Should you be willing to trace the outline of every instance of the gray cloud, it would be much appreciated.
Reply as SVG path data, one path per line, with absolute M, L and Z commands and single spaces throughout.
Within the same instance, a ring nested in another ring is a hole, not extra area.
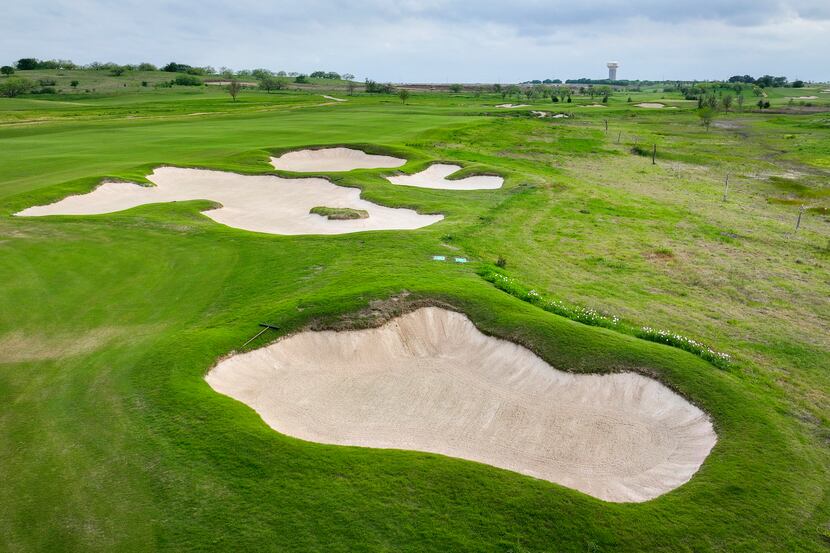
M 265 2 L 258 0 L 120 0 L 32 0 L 8 5 L 0 25 L 0 51 L 11 60 L 24 56 L 71 58 L 78 62 L 101 61 L 134 62 L 146 60 L 162 63 L 173 59 L 187 63 L 298 70 L 333 69 L 384 80 L 409 81 L 507 81 L 549 77 L 602 76 L 606 59 L 621 59 L 621 78 L 709 78 L 741 73 L 773 73 L 819 80 L 830 78 L 823 52 L 830 51 L 830 2 L 826 0 L 702 0 L 680 3 L 657 0 L 518 0 L 508 3 L 491 0 L 430 0 L 368 1 L 318 0 Z

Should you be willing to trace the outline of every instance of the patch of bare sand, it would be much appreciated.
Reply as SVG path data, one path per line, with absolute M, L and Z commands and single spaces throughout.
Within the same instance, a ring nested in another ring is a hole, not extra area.
M 286 153 L 279 157 L 271 157 L 271 164 L 278 170 L 297 172 L 333 172 L 348 171 L 356 169 L 396 168 L 405 164 L 406 160 L 389 156 L 368 154 L 360 150 L 341 147 L 334 148 L 312 149 L 299 150 Z
M 205 377 L 215 390 L 251 406 L 274 430 L 318 443 L 424 451 L 480 462 L 564 485 L 609 502 L 642 502 L 681 486 L 693 476 L 717 441 L 709 416 L 657 381 L 632 373 L 601 375 L 572 374 L 556 370 L 524 347 L 482 334 L 463 314 L 429 306 L 396 318 L 377 328 L 353 331 L 306 331 L 257 350 L 223 359 Z
M 455 190 L 497 189 L 503 185 L 504 180 L 501 176 L 483 175 L 478 175 L 452 180 L 446 178 L 463 168 L 452 164 L 433 164 L 423 171 L 410 175 L 399 175 L 386 177 L 392 184 L 425 188 Z
M 372 230 L 406 230 L 420 228 L 442 220 L 443 215 L 422 215 L 411 209 L 384 207 L 360 198 L 360 189 L 338 186 L 322 178 L 287 179 L 271 175 L 252 176 L 226 172 L 168 167 L 160 167 L 147 178 L 157 186 L 150 187 L 124 182 L 107 182 L 88 194 L 71 196 L 50 205 L 31 207 L 14 215 L 20 216 L 79 215 L 110 213 L 148 204 L 204 199 L 220 203 L 223 207 L 205 212 L 208 217 L 222 224 L 240 229 L 282 235 L 315 234 L 339 234 Z M 310 209 L 321 205 L 334 208 L 348 208 L 367 211 L 369 218 L 350 220 L 332 220 L 317 214 L 310 213 Z
M 507 103 L 505 104 L 499 104 L 494 107 L 501 108 L 511 109 L 516 108 L 529 107 L 529 105 L 525 104 L 513 104 Z
M 644 102 L 646 103 L 642 103 L 636 104 L 636 108 L 637 107 L 648 109 L 661 109 L 666 107 L 665 104 L 660 103 L 656 103 Z

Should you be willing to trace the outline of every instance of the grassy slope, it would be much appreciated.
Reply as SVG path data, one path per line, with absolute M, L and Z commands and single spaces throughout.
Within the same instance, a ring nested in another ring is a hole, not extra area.
M 797 236 L 787 235 L 793 207 L 766 203 L 777 191 L 754 173 L 797 162 L 803 171 L 821 171 L 828 141 L 821 115 L 799 120 L 743 114 L 748 134 L 716 130 L 704 135 L 689 112 L 642 112 L 617 102 L 605 110 L 546 105 L 575 112 L 576 118 L 553 123 L 488 108 L 501 99 L 418 95 L 406 107 L 391 98 L 356 97 L 341 106 L 321 106 L 310 93 L 246 94 L 235 106 L 218 92 L 173 92 L 90 100 L 91 106 L 26 106 L 22 118 L 55 121 L 0 127 L 0 303 L 0 437 L 0 464 L 8 476 L 0 479 L 0 548 L 11 550 L 167 550 L 198 549 L 592 551 L 821 551 L 820 529 L 828 522 L 827 393 L 827 223 L 812 215 Z M 657 376 L 713 414 L 721 441 L 694 481 L 654 501 L 638 505 L 605 504 L 573 491 L 489 467 L 425 454 L 318 446 L 271 432 L 250 409 L 212 392 L 201 376 L 218 357 L 241 345 L 264 319 L 291 330 L 316 317 L 336 316 L 403 290 L 449 301 L 468 313 L 484 330 L 525 342 L 559 368 L 582 371 L 636 370 Z M 445 222 L 414 232 L 380 232 L 331 237 L 274 237 L 221 227 L 199 214 L 206 202 L 144 207 L 106 216 L 25 219 L 7 217 L 17 209 L 88 189 L 104 175 L 138 179 L 154 164 L 167 163 L 266 173 L 268 152 L 304 144 L 375 143 L 411 158 L 404 170 L 414 171 L 430 160 L 453 160 L 508 176 L 505 190 L 467 193 L 391 187 L 370 170 L 337 179 L 362 187 L 370 200 L 446 213 Z M 554 317 L 497 291 L 474 274 L 475 267 L 428 262 L 451 247 L 484 262 L 505 254 L 511 274 L 561 297 L 710 341 L 739 360 L 733 371 L 719 371 L 688 354 Z M 656 168 L 627 148 L 656 138 L 666 156 Z M 724 169 L 739 173 L 730 204 L 715 203 Z M 781 134 L 794 132 L 807 147 L 777 154 Z M 0 119 L 27 101 L 21 99 L 0 103 Z M 609 139 L 601 132 L 603 117 L 612 120 Z

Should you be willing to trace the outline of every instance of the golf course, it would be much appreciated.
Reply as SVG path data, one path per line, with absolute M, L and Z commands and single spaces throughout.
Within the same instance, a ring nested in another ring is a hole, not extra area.
M 54 80 L 52 93 L 34 90 L 0 100 L 0 551 L 182 551 L 805 552 L 829 551 L 830 536 L 830 85 L 770 86 L 710 109 L 673 82 L 623 87 L 558 86 L 556 101 L 543 85 L 404 86 L 378 92 L 362 81 L 309 79 L 268 90 L 257 86 L 169 84 L 176 72 L 128 70 L 124 75 L 79 68 L 21 70 L 0 79 Z M 712 95 L 733 96 L 735 91 L 709 84 Z

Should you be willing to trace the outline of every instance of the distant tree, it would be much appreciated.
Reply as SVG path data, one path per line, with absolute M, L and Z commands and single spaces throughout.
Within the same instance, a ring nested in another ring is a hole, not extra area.
M 221 67 L 219 71 L 219 75 L 224 78 L 224 79 L 229 80 L 233 78 L 234 74 L 233 70 L 227 67 Z
M 240 82 L 234 78 L 233 78 L 227 86 L 226 89 L 228 93 L 232 98 L 234 102 L 237 100 L 237 97 L 242 89 L 242 86 Z
M 410 96 L 410 92 L 408 90 L 404 89 L 400 89 L 398 92 L 398 96 L 403 104 L 407 104 L 406 103 Z
M 555 94 L 551 94 L 551 101 L 554 103 L 558 103 L 559 101 L 559 97 Z
M 19 70 L 32 70 L 37 69 L 39 64 L 39 60 L 35 58 L 21 58 L 16 63 L 16 68 Z
M 28 79 L 19 77 L 10 77 L 1 81 L 0 82 L 0 96 L 10 97 L 14 97 L 31 91 L 35 86 L 34 82 Z
M 354 79 L 355 77 L 353 74 L 349 73 L 345 73 L 342 75 L 342 79 L 350 81 Z
M 138 71 L 157 71 L 158 69 L 155 65 L 150 63 L 144 62 L 145 63 L 140 63 L 137 68 Z
M 795 88 L 803 88 L 805 85 L 804 81 L 799 79 L 796 79 L 796 80 L 792 82 L 792 87 Z
M 449 85 L 449 90 L 454 93 L 458 93 L 462 91 L 463 89 L 462 85 L 457 83 L 456 83 Z
M 111 70 L 110 74 L 113 76 L 122 76 L 125 72 L 125 68 L 123 67 L 116 67 L 112 69 Z
M 314 78 L 325 78 L 326 72 L 324 71 L 313 71 L 309 76 L 309 77 Z
M 346 85 L 347 95 L 352 96 L 354 93 L 356 86 L 354 82 L 350 80 L 349 80 Z
M 170 62 L 161 69 L 162 71 L 167 72 L 178 72 L 185 73 L 194 68 L 190 66 L 185 64 L 181 64 L 174 62 Z
M 4 66 L 0 67 L 0 74 L 7 76 L 12 75 L 15 71 L 14 67 L 8 66 Z
M 728 113 L 732 105 L 733 100 L 733 96 L 728 94 L 721 98 L 721 104 L 725 113 Z
M 287 85 L 285 78 L 275 77 L 271 75 L 267 75 L 259 79 L 259 87 L 267 92 L 270 92 L 274 90 L 283 90 Z
M 70 86 L 74 89 L 77 89 L 79 82 L 78 80 L 73 80 L 70 82 Z
M 740 93 L 737 97 L 737 102 L 739 111 L 743 112 L 743 108 L 745 100 L 744 96 Z
M 254 69 L 251 73 L 254 78 L 261 80 L 266 77 L 270 77 L 274 75 L 270 70 L 262 68 Z
M 502 87 L 501 84 L 495 83 L 497 84 L 493 84 L 491 88 L 492 92 L 496 93 L 500 93 L 502 91 Z
M 717 113 L 715 109 L 707 105 L 697 110 L 697 114 L 706 130 L 708 132 L 711 124 L 715 117 Z
M 632 103 L 632 97 L 630 96 L 628 96 L 627 101 L 627 103 Z
M 300 84 L 308 83 L 308 78 L 305 74 L 300 74 L 295 77 L 294 82 Z

